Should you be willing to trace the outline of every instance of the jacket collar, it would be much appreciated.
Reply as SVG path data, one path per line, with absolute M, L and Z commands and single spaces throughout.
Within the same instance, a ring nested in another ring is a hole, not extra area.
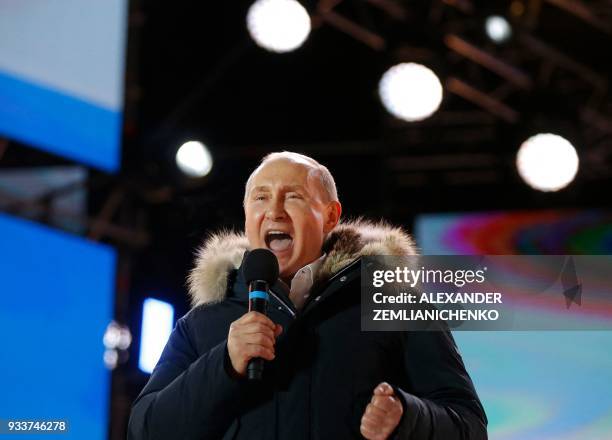
M 392 226 L 384 222 L 373 222 L 359 218 L 355 220 L 340 223 L 328 236 L 323 245 L 322 250 L 326 255 L 317 272 L 315 282 L 317 284 L 324 283 L 341 270 L 355 260 L 363 256 L 384 255 L 403 256 L 417 254 L 417 249 L 411 236 L 400 228 Z M 188 277 L 189 294 L 192 306 L 221 302 L 225 298 L 228 285 L 228 273 L 240 267 L 245 251 L 250 250 L 245 234 L 229 231 L 223 231 L 210 235 L 196 253 L 195 265 Z

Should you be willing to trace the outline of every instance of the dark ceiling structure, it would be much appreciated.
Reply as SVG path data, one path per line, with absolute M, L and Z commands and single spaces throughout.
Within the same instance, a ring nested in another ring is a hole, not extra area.
M 245 179 L 264 153 L 288 148 L 311 155 L 328 164 L 336 176 L 346 214 L 382 217 L 407 226 L 419 212 L 564 207 L 603 207 L 598 190 L 612 182 L 612 100 L 609 89 L 612 66 L 612 4 L 608 1 L 410 1 L 378 0 L 350 1 L 324 0 L 303 3 L 312 16 L 313 31 L 302 48 L 287 54 L 272 54 L 258 47 L 248 36 L 244 19 L 251 2 L 243 1 L 229 4 L 178 2 L 171 7 L 161 3 L 133 3 L 133 32 L 128 92 L 134 116 L 126 121 L 124 174 L 135 179 L 152 226 L 159 218 L 160 228 L 151 227 L 147 234 L 157 237 L 172 227 L 180 237 L 199 236 L 218 225 L 242 226 L 240 199 Z M 426 64 L 439 74 L 445 88 L 442 107 L 430 118 L 414 124 L 397 120 L 385 111 L 377 95 L 377 82 L 388 67 L 404 60 Z M 538 193 L 520 181 L 514 165 L 517 148 L 528 137 L 541 131 L 561 134 L 575 144 L 581 160 L 577 181 L 559 193 Z M 174 168 L 173 157 L 176 148 L 186 139 L 199 139 L 210 147 L 216 162 L 211 175 L 201 182 L 185 182 Z M 513 26 L 513 37 L 504 44 L 494 44 L 484 32 L 484 21 L 491 13 L 505 16 Z
M 138 133 L 129 163 L 139 167 L 138 159 L 151 152 L 159 162 L 167 161 L 180 141 L 193 138 L 204 141 L 212 149 L 218 164 L 210 179 L 187 197 L 208 199 L 208 190 L 220 197 L 219 189 L 239 193 L 244 180 L 261 155 L 279 148 L 296 149 L 324 160 L 340 175 L 339 190 L 359 171 L 368 177 L 359 191 L 347 191 L 345 201 L 356 212 L 388 216 L 404 221 L 416 211 L 497 208 L 572 203 L 590 193 L 582 189 L 609 182 L 612 116 L 609 88 L 612 4 L 606 2 L 548 1 L 504 2 L 371 0 L 367 1 L 322 1 L 305 3 L 313 18 L 313 32 L 302 49 L 282 55 L 265 52 L 249 39 L 244 18 L 250 2 L 236 2 L 231 5 L 151 5 L 144 8 L 140 73 Z M 564 194 L 540 197 L 520 182 L 513 165 L 517 148 L 528 136 L 542 131 L 560 133 L 576 144 L 582 161 L 579 179 Z M 432 117 L 420 123 L 405 123 L 386 114 L 375 91 L 382 72 L 400 61 L 415 61 L 431 66 L 443 80 L 445 96 L 441 109 Z M 499 45 L 489 41 L 484 31 L 484 19 L 491 14 L 505 15 L 511 22 L 515 33 L 509 42 Z M 348 160 L 352 168 L 341 178 Z

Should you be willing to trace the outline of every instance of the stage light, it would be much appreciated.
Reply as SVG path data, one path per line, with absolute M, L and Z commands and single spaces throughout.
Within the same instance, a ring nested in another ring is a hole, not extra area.
M 424 119 L 430 116 L 438 109 L 442 99 L 442 86 L 438 78 L 433 71 L 422 65 L 414 63 L 401 63 L 391 68 L 384 73 L 379 83 L 379 96 L 385 108 L 396 117 L 410 122 Z
M 176 163 L 180 170 L 185 174 L 191 177 L 204 177 L 211 171 L 213 163 L 212 157 L 205 145 L 197 141 L 188 141 L 179 148 L 176 154 Z
M 109 369 L 115 369 L 119 363 L 126 362 L 128 355 L 126 351 L 130 346 L 132 339 L 131 333 L 128 327 L 120 325 L 113 320 L 108 325 L 103 337 L 103 343 L 106 349 L 103 357 L 105 366 Z
M 579 164 L 579 159 L 575 149 L 571 143 L 559 135 L 549 134 L 539 134 L 529 138 L 520 146 L 516 159 L 516 165 L 520 176 L 528 185 L 535 189 L 547 192 L 560 190 L 573 181 L 578 170 Z
M 118 363 L 119 356 L 117 350 L 113 349 L 106 349 L 103 357 L 106 368 L 111 370 L 116 368 Z
M 117 348 L 121 350 L 127 350 L 131 344 L 132 340 L 132 336 L 131 333 L 127 327 L 122 327 L 120 330 Z
M 103 342 L 104 346 L 108 349 L 114 349 L 118 347 L 120 341 L 121 333 L 121 329 L 119 325 L 113 320 L 107 327 L 105 333 L 103 337 Z
M 261 47 L 270 51 L 280 53 L 292 51 L 301 46 L 308 36 L 311 28 L 310 16 L 301 4 L 294 0 L 257 0 L 250 8 L 247 14 L 247 28 L 254 41 Z
M 485 22 L 485 29 L 488 36 L 491 40 L 497 43 L 502 43 L 508 40 L 512 34 L 512 29 L 510 24 L 505 18 L 500 16 L 494 15 L 487 18 Z
M 146 298 L 143 304 L 143 309 L 139 361 L 139 368 L 146 373 L 151 373 L 158 361 L 170 335 L 173 327 L 174 309 L 171 304 L 151 298 Z

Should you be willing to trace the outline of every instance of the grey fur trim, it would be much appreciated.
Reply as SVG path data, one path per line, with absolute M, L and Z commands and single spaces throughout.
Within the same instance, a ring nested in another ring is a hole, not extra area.
M 216 303 L 222 301 L 226 293 L 228 272 L 240 266 L 244 253 L 249 247 L 248 240 L 244 234 L 228 231 L 222 232 L 210 235 L 197 252 L 195 266 L 191 271 L 188 277 L 189 292 L 192 306 L 207 303 Z
M 399 227 L 392 226 L 385 222 L 374 222 L 359 218 L 351 221 L 341 222 L 328 236 L 323 245 L 323 250 L 327 255 L 317 274 L 316 283 L 325 281 L 357 258 L 370 255 L 391 255 L 396 256 L 417 255 L 417 249 L 411 236 Z M 216 303 L 223 300 L 226 293 L 228 272 L 239 267 L 245 251 L 250 249 L 245 234 L 228 231 L 210 235 L 198 251 L 194 267 L 189 274 L 188 283 L 192 306 Z

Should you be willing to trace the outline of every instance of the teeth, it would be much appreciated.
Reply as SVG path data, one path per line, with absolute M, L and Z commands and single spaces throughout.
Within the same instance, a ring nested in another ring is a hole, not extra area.
M 271 230 L 266 233 L 266 246 L 274 252 L 282 252 L 286 251 L 290 249 L 292 244 L 292 237 L 286 232 L 281 231 L 277 230 Z

